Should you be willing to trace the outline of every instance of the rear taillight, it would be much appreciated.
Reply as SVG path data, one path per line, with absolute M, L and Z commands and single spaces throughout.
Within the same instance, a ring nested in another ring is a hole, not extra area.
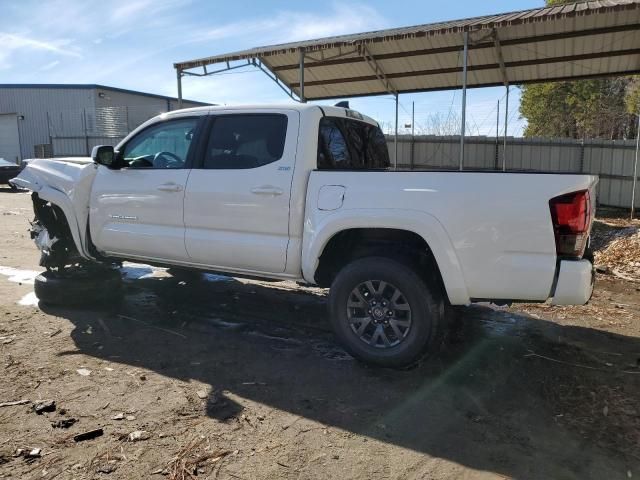
M 585 190 L 568 194 L 553 198 L 549 201 L 555 237 L 557 255 L 565 257 L 575 257 L 582 258 L 587 244 L 591 222 L 591 209 L 589 192 Z

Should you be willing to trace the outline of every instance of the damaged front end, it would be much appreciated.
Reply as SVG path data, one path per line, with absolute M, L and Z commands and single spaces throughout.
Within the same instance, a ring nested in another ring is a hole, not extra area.
M 96 263 L 97 257 L 92 251 L 88 228 L 88 221 L 90 194 L 97 168 L 90 158 L 60 158 L 58 159 L 35 159 L 29 162 L 20 174 L 10 181 L 15 185 L 31 191 L 35 217 L 31 229 L 31 236 L 42 253 L 40 264 L 48 269 L 59 269 L 84 263 Z
M 73 239 L 66 217 L 58 206 L 39 198 L 38 193 L 33 193 L 32 198 L 35 215 L 35 219 L 31 224 L 30 235 L 41 252 L 40 265 L 48 269 L 56 268 L 61 269 L 69 265 L 80 263 L 83 259 L 78 252 Z

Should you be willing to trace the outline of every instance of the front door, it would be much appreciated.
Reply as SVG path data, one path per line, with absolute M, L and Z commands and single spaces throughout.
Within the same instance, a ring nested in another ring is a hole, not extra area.
M 260 110 L 253 113 L 221 113 L 212 118 L 206 148 L 189 178 L 185 199 L 185 240 L 188 254 L 194 263 L 217 267 L 248 271 L 275 273 L 284 272 L 289 235 L 289 206 L 298 137 L 299 114 L 295 111 Z
M 146 128 L 134 136 L 119 150 L 116 170 L 99 165 L 91 193 L 90 229 L 93 242 L 99 250 L 108 254 L 150 259 L 188 261 L 184 241 L 184 225 L 183 214 L 185 190 L 190 171 L 190 158 L 193 140 L 199 120 L 192 117 L 180 117 L 161 121 Z

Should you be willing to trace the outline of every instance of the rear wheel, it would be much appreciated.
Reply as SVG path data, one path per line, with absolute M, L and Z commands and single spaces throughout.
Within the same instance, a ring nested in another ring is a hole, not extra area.
M 34 283 L 34 290 L 37 297 L 43 303 L 54 305 L 80 305 L 101 304 L 112 301 L 120 297 L 121 291 L 121 276 L 118 269 L 92 269 L 70 268 L 59 271 L 46 271 L 36 277 Z
M 347 350 L 355 357 L 363 361 L 387 367 L 407 367 L 418 361 L 426 354 L 435 351 L 439 343 L 444 306 L 438 288 L 428 285 L 418 273 L 402 262 L 383 257 L 369 257 L 354 261 L 340 271 L 332 284 L 329 299 L 331 321 L 335 332 Z

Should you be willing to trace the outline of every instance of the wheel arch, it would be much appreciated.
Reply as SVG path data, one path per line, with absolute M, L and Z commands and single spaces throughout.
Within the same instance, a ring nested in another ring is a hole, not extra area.
M 460 264 L 452 244 L 442 224 L 433 216 L 421 211 L 390 209 L 356 209 L 342 211 L 326 217 L 316 225 L 309 224 L 305 232 L 312 232 L 303 244 L 302 268 L 304 279 L 312 283 L 317 283 L 317 277 L 321 263 L 321 259 L 327 248 L 332 248 L 341 244 L 341 236 L 352 235 L 346 232 L 361 231 L 382 231 L 402 239 L 417 239 L 425 245 L 433 259 L 439 272 L 445 292 L 451 304 L 462 305 L 470 302 Z
M 41 200 L 49 202 L 59 208 L 66 220 L 74 243 L 79 254 L 84 258 L 91 260 L 92 258 L 85 247 L 84 241 L 86 236 L 81 228 L 73 206 L 69 198 L 64 193 L 49 187 L 44 187 L 32 194 Z

